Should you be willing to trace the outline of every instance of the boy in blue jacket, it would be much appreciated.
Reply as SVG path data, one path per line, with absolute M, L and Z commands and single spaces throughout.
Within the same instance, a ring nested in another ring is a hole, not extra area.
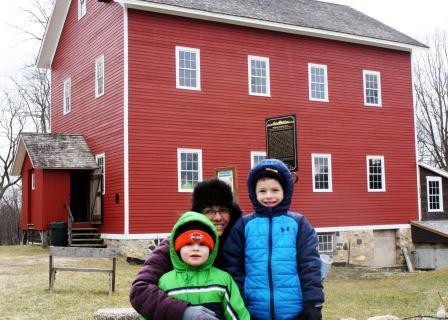
M 255 212 L 240 218 L 233 227 L 225 244 L 223 254 L 224 269 L 231 274 L 242 292 L 252 320 L 285 320 L 289 319 L 316 320 L 322 319 L 321 310 L 324 299 L 320 268 L 321 262 L 317 248 L 318 242 L 315 230 L 303 215 L 289 211 L 293 190 L 293 179 L 291 173 L 283 162 L 273 159 L 267 159 L 260 162 L 250 171 L 247 182 L 250 199 L 253 205 Z

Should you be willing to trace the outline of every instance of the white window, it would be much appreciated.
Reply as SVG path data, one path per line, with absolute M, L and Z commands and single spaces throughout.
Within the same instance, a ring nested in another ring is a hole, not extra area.
M 321 252 L 333 252 L 334 234 L 332 233 L 321 233 L 323 234 L 318 234 L 318 251 Z
M 97 98 L 103 95 L 104 93 L 104 76 L 105 72 L 104 67 L 104 55 L 102 55 L 96 60 L 95 65 L 95 97 Z
M 312 64 L 308 64 L 309 84 L 309 99 L 315 101 L 322 101 L 327 102 L 329 101 L 328 96 L 328 89 L 327 70 L 327 66 L 325 65 Z
M 31 175 L 31 189 L 34 190 L 36 185 L 35 184 L 35 175 L 33 172 Z
M 202 180 L 202 150 L 198 149 L 177 149 L 178 163 L 178 192 L 191 192 L 196 184 Z
M 266 152 L 258 151 L 251 151 L 251 168 L 252 168 L 261 161 L 265 159 L 266 159 Z
M 437 177 L 427 176 L 427 194 L 428 212 L 443 212 L 443 207 L 442 186 L 442 181 L 441 177 Z
M 249 86 L 249 95 L 266 96 L 270 96 L 270 83 L 269 62 L 269 58 L 252 56 L 248 56 L 248 64 Z
M 386 191 L 385 182 L 385 175 L 384 156 L 367 156 L 367 174 L 368 192 L 379 192 Z
M 102 193 L 104 196 L 105 192 L 105 154 L 103 153 L 96 155 L 95 158 L 98 165 L 98 167 L 102 176 L 101 187 Z
M 181 47 L 176 46 L 176 88 L 184 89 L 197 90 L 201 90 L 200 81 L 200 49 Z
M 364 90 L 364 104 L 367 106 L 381 106 L 382 103 L 381 98 L 381 87 L 380 72 L 373 71 L 363 70 Z
M 64 100 L 63 102 L 64 112 L 62 113 L 66 114 L 70 112 L 71 110 L 71 80 L 69 77 L 68 79 L 64 80 L 64 85 L 63 92 Z
M 87 4 L 87 0 L 78 0 L 78 19 L 81 19 L 86 13 L 87 7 L 86 2 Z
M 332 192 L 332 179 L 331 158 L 331 154 L 312 154 L 312 164 L 313 186 L 313 192 Z

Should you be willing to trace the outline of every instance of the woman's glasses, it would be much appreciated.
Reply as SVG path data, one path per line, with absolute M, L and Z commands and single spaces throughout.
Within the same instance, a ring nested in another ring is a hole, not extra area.
M 205 208 L 203 211 L 204 215 L 210 217 L 214 216 L 219 213 L 221 215 L 230 215 L 230 211 L 229 209 L 225 207 L 222 207 L 217 209 L 213 208 Z

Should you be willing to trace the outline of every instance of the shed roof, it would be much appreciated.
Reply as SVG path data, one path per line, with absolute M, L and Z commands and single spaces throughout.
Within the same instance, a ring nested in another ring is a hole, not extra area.
M 11 175 L 20 175 L 24 160 L 27 153 L 32 163 L 33 168 L 48 169 L 94 169 L 98 167 L 94 157 L 91 152 L 83 136 L 79 134 L 62 134 L 50 133 L 46 134 L 36 133 L 22 133 L 14 161 L 13 167 Z
M 425 45 L 414 39 L 372 18 L 367 15 L 348 6 L 331 3 L 312 0 L 229 0 L 222 1 L 212 0 L 141 0 L 142 2 L 163 4 L 204 11 L 262 20 L 272 22 L 287 24 L 297 26 L 336 32 L 397 42 L 412 45 L 425 47 Z
M 421 167 L 426 169 L 434 173 L 443 177 L 448 178 L 448 172 L 442 169 L 437 168 L 424 163 L 419 163 L 418 165 Z
M 448 220 L 432 220 L 430 221 L 411 221 L 411 226 L 417 227 L 419 228 L 438 235 L 444 237 L 448 238 Z

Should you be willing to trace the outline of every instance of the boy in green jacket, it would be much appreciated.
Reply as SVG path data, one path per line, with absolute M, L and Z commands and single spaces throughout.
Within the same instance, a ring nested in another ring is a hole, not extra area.
M 189 314 L 184 314 L 183 320 L 196 320 L 195 309 L 199 315 L 201 310 L 209 313 L 207 319 L 226 320 L 234 319 L 249 320 L 250 317 L 236 284 L 228 273 L 212 266 L 217 254 L 219 237 L 215 227 L 207 217 L 194 211 L 183 214 L 174 226 L 171 235 L 173 241 L 170 241 L 170 255 L 174 269 L 161 277 L 158 286 L 170 296 L 187 301 L 195 308 L 190 308 Z

